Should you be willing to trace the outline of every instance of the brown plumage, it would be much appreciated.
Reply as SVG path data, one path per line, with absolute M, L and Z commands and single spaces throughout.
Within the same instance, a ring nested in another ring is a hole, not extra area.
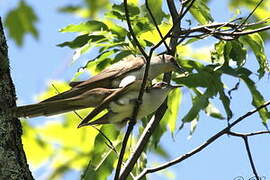
M 73 97 L 65 98 L 49 101 L 46 100 L 36 104 L 34 104 L 23 106 L 17 107 L 13 109 L 12 110 L 13 115 L 17 117 L 29 117 L 44 116 L 48 116 L 62 113 L 75 110 L 80 109 L 97 106 L 104 98 L 108 96 L 112 93 L 118 90 L 116 89 L 96 88 L 74 96 Z

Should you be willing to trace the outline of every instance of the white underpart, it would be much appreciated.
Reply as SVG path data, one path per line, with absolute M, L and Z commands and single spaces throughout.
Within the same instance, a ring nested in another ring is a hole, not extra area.
M 135 81 L 136 80 L 136 76 L 134 75 L 129 75 L 127 76 L 121 80 L 121 81 L 119 85 L 119 87 L 124 87 L 129 84 Z

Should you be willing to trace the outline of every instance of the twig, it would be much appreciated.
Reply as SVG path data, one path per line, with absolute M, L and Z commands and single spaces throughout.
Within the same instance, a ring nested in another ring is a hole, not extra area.
M 155 46 L 150 49 L 150 53 L 151 53 L 156 49 L 169 37 L 170 37 L 171 34 L 174 28 L 179 25 L 179 24 L 183 18 L 192 6 L 193 4 L 196 0 L 191 0 L 191 2 L 182 14 L 182 15 L 178 17 L 176 22 L 178 23 L 174 24 L 173 25 L 171 28 L 164 37 L 164 38 L 159 41 Z
M 147 9 L 154 24 L 158 32 L 161 39 L 163 39 L 164 38 L 159 28 L 155 18 L 153 15 L 153 14 L 149 6 L 148 0 L 145 0 L 146 8 Z M 164 42 L 163 42 L 168 52 L 170 52 L 170 48 L 167 44 L 165 40 Z
M 268 133 L 269 135 L 269 131 L 262 131 L 253 133 L 243 134 L 229 131 L 227 134 L 234 136 L 243 138 L 245 145 L 245 146 L 248 156 L 253 172 L 257 180 L 260 180 L 259 176 L 256 170 L 255 164 L 252 157 L 251 152 L 248 141 L 248 137 L 251 136 L 262 134 Z
M 247 136 L 252 136 L 264 134 L 270 134 L 270 131 L 261 131 L 249 133 L 243 133 L 231 132 L 231 131 L 227 133 L 234 136 L 244 137 L 243 136 L 249 137 Z
M 247 136 L 243 136 L 244 142 L 245 142 L 246 152 L 247 150 L 249 160 L 254 174 L 257 180 L 260 180 L 259 176 L 256 170 L 255 166 L 251 153 L 248 141 L 248 137 Z
M 156 167 L 151 168 L 147 168 L 142 171 L 135 179 L 138 180 L 145 176 L 147 174 L 162 170 L 166 168 L 174 165 L 181 162 L 186 159 L 192 156 L 201 151 L 209 145 L 211 144 L 217 139 L 228 132 L 231 128 L 240 122 L 244 119 L 250 116 L 263 108 L 268 107 L 266 106 L 270 105 L 270 101 L 269 101 L 255 109 L 248 112 L 236 120 L 225 128 L 210 138 L 205 142 L 201 145 L 189 152 L 171 161 L 160 165 Z
M 248 18 L 244 18 L 246 19 L 237 27 L 236 28 L 232 33 L 236 32 L 238 29 L 242 27 L 242 25 L 244 25 L 251 16 L 252 15 L 253 15 L 256 10 L 264 0 L 260 0 L 260 1 L 252 11 L 247 17 Z

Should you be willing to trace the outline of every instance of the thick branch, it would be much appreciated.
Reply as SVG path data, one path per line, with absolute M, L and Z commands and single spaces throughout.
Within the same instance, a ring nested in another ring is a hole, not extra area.
M 10 75 L 8 55 L 7 45 L 5 40 L 3 28 L 2 23 L 0 17 L 0 130 L 0 175 L 0 179 L 10 179 L 8 180 L 19 179 L 32 180 L 33 178 L 28 166 L 26 158 L 21 139 L 22 133 L 22 129 L 20 121 L 16 118 L 12 118 L 11 114 L 6 113 L 6 110 L 16 106 L 16 100 L 15 89 Z
M 270 101 L 269 101 L 255 109 L 248 112 L 236 120 L 225 128 L 210 138 L 205 142 L 201 145 L 189 152 L 169 162 L 163 164 L 156 167 L 144 169 L 144 171 L 135 178 L 138 180 L 142 178 L 147 174 L 159 171 L 174 165 L 179 163 L 188 158 L 203 150 L 205 148 L 223 135 L 228 133 L 232 127 L 239 123 L 240 122 L 244 119 L 259 111 L 259 110 L 268 106 L 269 104 L 270 106 Z

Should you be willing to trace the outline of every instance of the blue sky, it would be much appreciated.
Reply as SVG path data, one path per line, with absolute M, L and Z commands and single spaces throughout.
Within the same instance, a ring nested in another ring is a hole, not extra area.
M 19 104 L 27 104 L 35 102 L 34 97 L 45 90 L 48 85 L 49 80 L 56 79 L 70 80 L 77 69 L 80 66 L 87 60 L 84 58 L 74 64 L 70 64 L 73 52 L 70 49 L 57 47 L 56 44 L 73 39 L 76 35 L 70 33 L 66 34 L 57 32 L 59 29 L 69 24 L 75 24 L 80 22 L 80 19 L 64 14 L 57 13 L 57 8 L 74 1 L 69 0 L 55 1 L 44 1 L 26 0 L 33 7 L 39 18 L 37 25 L 40 35 L 38 41 L 29 35 L 26 36 L 23 47 L 19 48 L 12 40 L 8 38 L 9 54 L 12 77 L 15 85 Z M 198 154 L 180 164 L 168 169 L 176 174 L 175 179 L 195 180 L 200 179 L 213 179 L 226 180 L 241 176 L 247 179 L 253 176 L 251 168 L 248 161 L 243 141 L 235 137 L 224 136 Z M 215 120 L 208 117 L 201 113 L 201 118 L 196 131 L 189 140 L 189 125 L 175 135 L 173 140 L 169 134 L 162 138 L 162 145 L 168 147 L 172 159 L 191 150 L 199 145 L 220 130 L 226 126 L 226 121 Z M 270 178 L 269 154 L 270 148 L 268 143 L 270 139 L 269 135 L 262 135 L 250 138 L 251 149 L 254 156 L 256 166 L 260 175 Z M 249 105 L 251 101 L 244 84 L 241 84 L 239 90 L 233 93 L 233 98 L 232 109 L 236 112 L 233 119 L 235 119 L 253 108 Z M 264 129 L 257 114 L 248 118 L 233 129 L 238 132 L 252 132 Z M 213 16 L 222 22 L 234 16 L 233 13 L 226 13 L 230 11 L 224 9 L 226 0 L 220 0 L 211 4 Z M 14 1 L 0 0 L 0 16 L 5 17 L 6 12 L 13 8 L 18 1 Z M 258 87 L 264 94 L 265 100 L 270 99 L 269 82 L 269 78 L 264 78 L 258 82 Z M 180 107 L 179 120 L 190 107 L 190 98 L 188 93 L 184 93 L 183 101 Z M 252 66 L 257 66 L 256 61 L 253 55 L 249 55 L 248 60 L 248 64 Z M 149 158 L 154 162 L 163 162 L 164 160 L 149 153 Z M 152 175 L 150 179 L 164 179 L 160 172 L 155 175 Z M 77 178 L 79 173 L 75 173 L 70 176 L 65 176 L 65 180 Z M 268 42 L 266 46 L 267 57 L 270 58 L 270 46 Z M 194 48 L 204 46 L 204 43 L 197 43 Z M 220 102 L 214 101 L 220 107 Z M 91 57 L 97 52 L 92 52 Z M 232 85 L 232 81 L 227 84 Z

